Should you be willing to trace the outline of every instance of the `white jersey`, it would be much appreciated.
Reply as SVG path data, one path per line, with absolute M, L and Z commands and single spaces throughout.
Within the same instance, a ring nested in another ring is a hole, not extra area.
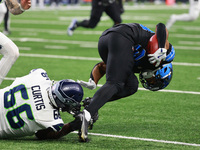
M 29 74 L 23 77 L 17 78 L 10 86 L 0 90 L 0 138 L 33 135 L 36 131 L 47 128 L 51 127 L 53 130 L 58 131 L 64 125 L 63 121 L 60 117 L 59 111 L 55 109 L 50 105 L 50 101 L 47 93 L 47 89 L 52 86 L 52 82 L 49 78 L 45 70 L 41 69 L 38 69 L 33 71 Z

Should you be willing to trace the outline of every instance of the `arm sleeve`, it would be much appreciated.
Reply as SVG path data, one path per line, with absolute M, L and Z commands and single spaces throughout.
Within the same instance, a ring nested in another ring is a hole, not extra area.
M 49 128 L 37 131 L 35 134 L 36 137 L 41 140 L 50 139 L 58 139 L 64 136 L 73 131 L 70 124 L 69 123 L 64 125 L 63 124 L 62 128 L 59 129 L 59 131 L 55 131 L 53 128 L 49 127 Z
M 166 39 L 167 35 L 166 32 L 166 28 L 164 24 L 163 23 L 159 23 L 158 25 L 157 23 L 156 29 L 157 27 L 157 32 L 156 33 L 158 41 L 159 48 L 164 48 L 165 46 Z

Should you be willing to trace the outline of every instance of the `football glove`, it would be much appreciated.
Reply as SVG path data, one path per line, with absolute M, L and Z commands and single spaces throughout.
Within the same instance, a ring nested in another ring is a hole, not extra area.
M 92 90 L 96 88 L 96 83 L 90 78 L 88 82 L 83 81 L 81 80 L 77 80 L 78 83 L 83 86 L 87 88 Z
M 134 57 L 135 61 L 137 61 L 144 57 L 146 52 L 140 45 L 138 45 L 133 48 L 134 52 Z
M 152 64 L 156 63 L 155 66 L 156 67 L 158 67 L 160 65 L 161 61 L 166 59 L 166 57 L 167 49 L 163 48 L 159 48 L 154 54 L 149 54 L 147 55 L 151 58 L 149 58 L 149 62 Z

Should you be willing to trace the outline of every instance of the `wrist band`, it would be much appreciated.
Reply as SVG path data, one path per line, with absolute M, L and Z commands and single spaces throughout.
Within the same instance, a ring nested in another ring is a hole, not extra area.
M 21 4 L 19 4 L 19 6 L 20 10 L 24 12 L 26 10 L 22 8 Z

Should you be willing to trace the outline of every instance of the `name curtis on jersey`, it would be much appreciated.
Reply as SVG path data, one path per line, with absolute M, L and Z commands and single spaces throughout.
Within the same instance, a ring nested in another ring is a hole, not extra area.
M 45 109 L 45 105 L 43 99 L 40 86 L 38 85 L 33 86 L 31 87 L 32 93 L 33 96 L 36 109 L 37 110 Z

